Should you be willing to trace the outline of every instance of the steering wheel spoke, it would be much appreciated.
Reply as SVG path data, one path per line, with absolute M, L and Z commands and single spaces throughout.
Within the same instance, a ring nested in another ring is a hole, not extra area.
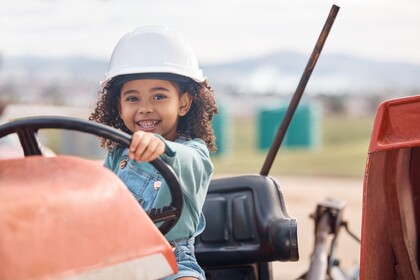
M 43 155 L 42 150 L 42 146 L 40 142 L 37 134 L 38 130 L 28 127 L 23 127 L 19 129 L 16 132 L 18 136 L 25 155 L 25 156 L 36 155 Z
M 160 222 L 163 221 L 167 219 L 173 219 L 177 217 L 178 214 L 179 216 L 179 210 L 172 206 L 165 206 L 167 207 L 158 208 L 154 208 L 148 211 L 147 212 L 150 218 L 156 222 Z

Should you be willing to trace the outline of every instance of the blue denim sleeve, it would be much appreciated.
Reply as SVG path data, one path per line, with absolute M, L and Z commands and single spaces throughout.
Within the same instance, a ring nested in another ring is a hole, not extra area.
M 119 164 L 119 160 L 121 157 L 123 150 L 123 148 L 115 148 L 108 152 L 108 153 L 104 161 L 103 166 L 106 167 L 112 171 L 115 172 L 118 170 Z
M 112 168 L 112 161 L 110 156 L 110 152 L 109 151 L 104 161 L 103 166 L 109 168 L 110 170 L 114 170 Z

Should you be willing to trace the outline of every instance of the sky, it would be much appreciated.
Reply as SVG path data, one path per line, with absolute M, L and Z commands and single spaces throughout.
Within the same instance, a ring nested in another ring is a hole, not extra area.
M 0 54 L 4 57 L 20 55 L 39 55 L 49 57 L 61 57 L 71 55 L 81 55 L 94 58 L 108 60 L 116 43 L 126 33 L 141 25 L 165 25 L 178 31 L 186 37 L 196 53 L 200 63 L 213 64 L 258 57 L 281 51 L 292 51 L 301 53 L 309 57 L 312 51 L 333 4 L 339 6 L 340 10 L 323 49 L 323 53 L 349 55 L 379 61 L 406 62 L 420 64 L 420 0 L 349 0 L 345 1 L 297 0 L 292 1 L 274 0 L 94 0 L 0 0 Z

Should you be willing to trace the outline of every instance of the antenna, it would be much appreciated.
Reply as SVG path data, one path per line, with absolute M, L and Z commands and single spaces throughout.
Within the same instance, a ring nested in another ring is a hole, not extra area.
M 307 83 L 315 66 L 333 23 L 340 8 L 335 5 L 333 5 L 319 37 L 312 53 L 303 73 L 297 88 L 291 100 L 288 108 L 281 124 L 277 132 L 266 158 L 262 168 L 259 175 L 267 176 L 275 159 L 277 153 L 285 136 L 287 130 L 298 105 L 302 96 Z

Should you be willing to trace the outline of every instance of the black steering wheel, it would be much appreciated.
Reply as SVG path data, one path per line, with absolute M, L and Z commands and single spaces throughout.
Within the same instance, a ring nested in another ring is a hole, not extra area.
M 42 155 L 41 145 L 37 136 L 38 129 L 64 129 L 84 132 L 108 139 L 119 144 L 123 147 L 129 147 L 131 140 L 131 136 L 126 133 L 105 125 L 77 118 L 63 117 L 55 116 L 51 117 L 29 117 L 20 119 L 1 125 L 0 126 L 0 138 L 16 132 L 18 136 L 22 147 L 24 151 L 25 156 L 38 155 Z M 183 198 L 181 186 L 177 176 L 171 167 L 159 157 L 150 163 L 160 172 L 167 183 L 171 194 L 172 200 L 170 204 L 161 208 L 154 208 L 146 212 L 154 223 L 161 223 L 158 227 L 163 235 L 170 231 L 180 218 L 183 206 Z

